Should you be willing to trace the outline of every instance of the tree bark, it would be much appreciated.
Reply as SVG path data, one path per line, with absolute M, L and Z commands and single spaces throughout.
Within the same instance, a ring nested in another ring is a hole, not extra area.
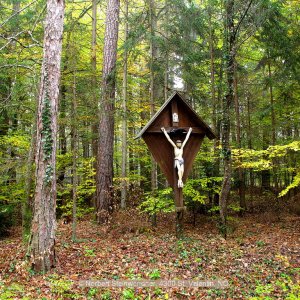
M 77 113 L 76 87 L 76 80 L 75 67 L 74 65 L 73 74 L 73 81 L 72 92 L 73 96 L 72 107 L 72 127 L 71 129 L 72 141 L 71 145 L 72 149 L 72 177 L 73 175 L 72 182 L 72 198 L 73 202 L 72 209 L 72 240 L 74 243 L 77 239 L 76 233 L 77 223 L 77 189 L 78 181 L 77 168 L 78 146 Z
M 64 11 L 64 1 L 60 0 L 47 0 L 47 13 L 45 23 L 44 48 L 38 106 L 37 126 L 36 169 L 36 185 L 34 201 L 34 215 L 32 223 L 32 233 L 30 247 L 30 252 L 32 268 L 38 272 L 45 272 L 55 265 L 55 242 L 56 220 L 56 175 L 55 168 L 56 164 L 57 114 L 59 88 L 61 55 Z
M 274 99 L 273 90 L 272 77 L 271 64 L 270 59 L 270 55 L 268 52 L 268 71 L 269 87 L 270 99 L 271 113 L 272 139 L 272 145 L 274 146 L 276 143 L 276 120 L 274 106 Z M 276 158 L 272 161 L 274 162 L 273 173 L 273 179 L 275 187 L 275 191 L 279 192 L 278 191 L 279 189 L 278 186 L 278 178 L 277 174 L 276 165 L 278 165 Z M 291 134 L 288 136 L 292 136 Z
M 122 180 L 121 193 L 121 208 L 124 209 L 126 208 L 127 188 L 127 178 L 126 180 L 127 174 L 127 70 L 128 56 L 128 52 L 125 44 L 124 54 L 123 77 L 123 93 L 122 108 L 123 112 L 122 117 L 122 157 L 121 176 Z M 124 43 L 126 44 L 128 36 L 128 2 L 129 1 L 125 0 L 125 26 L 124 30 L 125 32 L 124 39 Z
M 247 132 L 248 138 L 248 148 L 251 149 L 252 149 L 252 131 L 251 116 L 250 97 L 248 90 L 246 95 L 247 105 L 247 116 L 248 134 Z M 251 169 L 249 170 L 250 188 L 250 211 L 253 211 L 253 197 L 254 181 L 254 177 L 253 170 Z
M 271 122 L 272 130 L 271 128 L 272 136 L 272 145 L 275 145 L 276 143 L 276 131 L 275 126 L 276 122 L 275 118 L 274 101 L 273 91 L 272 78 L 271 66 L 270 59 L 270 55 L 268 55 L 268 70 L 269 88 L 270 97 L 271 115 Z
M 97 110 L 97 91 L 96 93 L 97 85 L 97 58 L 96 54 L 97 38 L 97 0 L 92 0 L 92 31 L 91 52 L 91 62 L 92 76 L 91 80 L 92 98 L 92 105 L 95 109 L 96 112 Z M 99 126 L 97 115 L 96 113 L 95 119 L 92 123 L 91 127 L 92 133 L 92 153 L 95 158 L 97 156 L 97 152 L 98 146 L 97 147 L 98 133 L 98 124 Z M 96 169 L 96 162 L 94 166 Z
M 25 184 L 25 199 L 22 205 L 22 222 L 23 240 L 27 242 L 30 234 L 30 231 L 32 219 L 33 206 L 32 195 L 33 184 L 34 184 L 33 180 L 34 168 L 33 169 L 35 159 L 36 137 L 36 126 L 34 126 L 32 134 L 30 148 L 27 161 L 26 173 Z
M 157 96 L 158 86 L 156 85 L 155 62 L 157 55 L 157 48 L 154 37 L 155 37 L 155 33 L 157 25 L 157 22 L 155 10 L 155 0 L 149 0 L 150 31 L 151 35 L 150 42 L 150 116 L 152 117 L 155 113 L 155 101 L 157 100 Z M 152 155 L 151 156 L 151 189 L 154 194 L 157 189 L 157 164 Z M 152 214 L 152 225 L 155 226 L 157 225 L 157 219 L 156 214 Z
M 238 84 L 237 71 L 237 63 L 235 59 L 234 64 L 234 102 L 235 106 L 236 122 L 236 137 L 237 145 L 240 152 L 241 146 L 241 125 L 239 103 L 238 93 L 238 89 L 237 82 Z M 246 210 L 245 189 L 245 178 L 244 171 L 240 166 L 237 170 L 238 174 L 238 180 L 239 198 L 240 206 L 242 209 L 241 213 L 242 213 Z
M 66 122 L 67 114 L 66 116 L 67 108 L 67 87 L 64 81 L 61 84 L 60 93 L 59 114 L 59 118 L 61 121 L 59 125 L 59 131 L 58 133 L 59 137 L 58 144 L 58 148 L 59 154 L 64 155 L 67 153 L 67 143 L 66 126 Z M 66 40 L 66 49 L 67 49 L 63 63 L 64 67 L 63 68 L 63 74 L 65 74 L 68 70 L 70 55 L 69 57 L 70 40 L 71 32 L 68 32 Z M 58 179 L 60 184 L 63 184 L 65 177 L 66 170 L 66 166 L 64 166 L 61 171 L 58 175 Z
M 107 8 L 104 46 L 103 59 L 102 82 L 102 87 L 100 105 L 99 140 L 98 141 L 96 191 L 96 217 L 98 223 L 106 223 L 108 216 L 108 214 L 112 209 L 111 197 L 113 180 L 113 163 L 114 129 L 115 92 L 116 63 L 117 53 L 117 48 L 119 17 L 119 0 L 108 0 L 108 4 Z
M 226 4 L 226 25 L 225 29 L 226 33 L 225 45 L 226 49 L 226 67 L 227 87 L 227 91 L 225 96 L 223 99 L 223 112 L 222 145 L 222 150 L 224 165 L 224 177 L 219 201 L 220 213 L 220 218 L 221 222 L 220 226 L 221 232 L 226 239 L 227 233 L 227 208 L 228 200 L 231 184 L 231 160 L 230 137 L 230 110 L 233 100 L 233 95 L 234 71 L 235 51 L 234 46 L 235 42 L 234 27 L 234 0 L 228 0 Z
M 212 9 L 211 4 L 208 9 L 209 11 L 209 42 L 210 62 L 210 72 L 211 88 L 211 92 L 213 111 L 212 110 L 213 128 L 215 132 L 217 129 L 217 111 L 216 113 L 217 107 L 216 95 L 215 84 L 215 68 L 214 47 L 213 38 L 212 21 L 211 23 L 212 15 Z M 217 139 L 215 139 L 214 144 L 215 149 L 216 147 Z

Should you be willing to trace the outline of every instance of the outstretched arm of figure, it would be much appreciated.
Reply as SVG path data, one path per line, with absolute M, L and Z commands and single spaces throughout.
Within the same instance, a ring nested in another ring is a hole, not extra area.
M 166 131 L 164 127 L 161 128 L 161 129 L 164 134 L 165 135 L 167 139 L 174 148 L 176 148 L 176 145 L 175 144 L 171 139 Z
M 182 149 L 183 149 L 187 142 L 189 138 L 192 131 L 192 128 L 190 127 L 185 139 L 182 145 Z

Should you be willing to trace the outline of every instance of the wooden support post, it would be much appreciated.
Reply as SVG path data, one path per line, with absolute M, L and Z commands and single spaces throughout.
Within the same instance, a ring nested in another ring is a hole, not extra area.
M 176 169 L 174 167 L 174 182 L 173 187 L 175 204 L 176 220 L 175 227 L 176 225 L 176 234 L 177 238 L 181 238 L 183 235 L 183 221 L 184 211 L 183 194 L 183 190 L 182 188 L 178 188 L 178 181 Z

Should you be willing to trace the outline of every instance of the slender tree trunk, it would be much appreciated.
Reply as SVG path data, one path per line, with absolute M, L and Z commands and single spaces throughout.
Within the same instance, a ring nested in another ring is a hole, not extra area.
M 268 58 L 268 70 L 269 88 L 270 97 L 271 115 L 271 122 L 272 130 L 271 128 L 272 136 L 272 145 L 275 145 L 276 143 L 276 131 L 275 126 L 276 122 L 275 117 L 274 102 L 273 89 L 272 80 L 272 76 L 271 67 L 270 58 Z
M 4 113 L 6 117 L 5 123 L 7 123 L 7 130 L 10 129 L 14 132 L 17 128 L 17 113 L 15 112 L 12 113 L 10 110 L 5 107 L 4 108 Z M 14 15 L 16 19 L 15 23 L 11 29 L 12 33 L 16 33 L 18 31 L 19 27 L 19 14 L 18 12 L 20 8 L 20 0 L 15 0 L 17 1 L 13 1 L 12 10 L 12 15 Z M 8 91 L 7 97 L 8 103 L 12 103 L 13 98 L 12 98 L 14 90 L 15 83 L 15 79 L 11 74 L 8 78 L 8 84 L 7 93 Z M 8 179 L 7 183 L 9 184 L 15 182 L 16 182 L 17 178 L 16 176 L 17 174 L 16 169 L 17 168 L 13 167 L 8 169 L 7 174 L 8 175 Z M 9 51 L 13 53 L 14 52 L 16 51 L 16 41 L 12 41 L 10 48 L 9 46 Z M 15 154 L 12 147 L 8 147 L 7 151 L 13 161 Z
M 95 107 L 95 111 L 97 111 L 97 90 L 96 92 L 97 86 L 97 58 L 96 54 L 97 38 L 97 0 L 92 0 L 92 32 L 91 53 L 91 62 L 92 76 L 91 81 L 92 87 L 91 85 L 92 93 L 92 106 Z M 97 114 L 95 114 L 95 119 L 92 123 L 91 129 L 92 131 L 92 153 L 95 158 L 97 155 L 97 151 L 98 145 L 97 147 L 98 133 L 98 121 Z M 96 162 L 95 164 L 95 169 L 96 167 Z
M 261 187 L 262 191 L 270 191 L 271 189 L 271 174 L 269 169 L 266 169 L 261 171 Z M 268 128 L 263 128 L 262 136 L 263 148 L 265 150 L 267 149 L 270 143 L 270 138 Z
M 125 45 L 124 53 L 123 76 L 123 94 L 122 109 L 123 113 L 122 118 L 122 166 L 121 175 L 122 179 L 121 196 L 121 207 L 123 210 L 126 206 L 127 188 L 127 67 L 128 55 L 127 46 Z M 125 32 L 124 39 L 124 43 L 126 44 L 128 36 L 128 0 L 125 0 L 125 26 L 124 30 Z
M 235 42 L 234 33 L 234 0 L 228 0 L 226 4 L 226 37 L 225 41 L 226 45 L 226 66 L 227 88 L 226 94 L 223 100 L 223 117 L 222 140 L 222 150 L 224 165 L 224 177 L 219 201 L 220 211 L 221 226 L 220 227 L 221 231 L 226 239 L 227 233 L 227 207 L 229 194 L 230 190 L 231 172 L 231 161 L 230 138 L 230 110 L 233 100 L 233 93 L 234 71 L 235 51 L 234 46 Z
M 157 96 L 158 86 L 156 86 L 155 69 L 155 60 L 157 56 L 157 47 L 155 41 L 155 37 L 157 22 L 155 8 L 155 0 L 149 0 L 150 29 L 151 34 L 150 47 L 150 116 L 152 117 L 155 113 L 155 101 L 157 101 Z M 151 189 L 154 194 L 157 189 L 157 164 L 152 155 L 151 156 Z M 156 214 L 152 214 L 152 225 L 155 226 L 157 225 L 157 218 Z
M 164 102 L 167 101 L 168 97 L 169 81 L 169 49 L 168 51 L 169 44 L 168 46 L 169 33 L 167 29 L 167 28 L 169 24 L 169 5 L 168 0 L 165 0 L 166 15 L 165 16 L 165 28 L 166 26 L 165 33 L 165 37 L 166 35 L 165 42 L 164 40 L 166 50 L 165 51 L 165 61 L 164 80 Z M 166 178 L 165 180 L 165 188 L 168 188 L 169 186 L 168 180 Z
M 251 149 L 252 149 L 252 133 L 251 116 L 250 101 L 250 97 L 247 92 L 246 98 L 247 100 L 247 112 L 248 138 L 248 148 Z M 254 175 L 252 170 L 251 168 L 249 172 L 250 182 L 250 210 L 253 210 L 253 198 L 254 180 Z
M 47 0 L 47 12 L 45 24 L 44 43 L 44 49 L 39 96 L 37 122 L 36 172 L 36 185 L 34 201 L 34 215 L 32 223 L 32 234 L 30 248 L 31 263 L 34 270 L 39 272 L 41 271 L 45 272 L 55 265 L 55 254 L 56 208 L 56 174 L 55 170 L 56 164 L 57 114 L 59 87 L 61 54 L 64 12 L 64 1 L 60 0 Z
M 72 240 L 74 243 L 77 239 L 76 233 L 77 223 L 77 187 L 78 183 L 77 166 L 78 150 L 78 146 L 77 115 L 77 111 L 76 88 L 76 77 L 75 68 L 74 66 L 73 75 L 73 81 L 72 92 L 73 96 L 72 107 L 72 131 L 71 129 L 72 137 L 72 176 L 73 174 L 72 183 L 72 198 L 73 202 L 72 211 Z
M 30 236 L 32 219 L 33 209 L 33 200 L 32 193 L 34 186 L 34 171 L 35 173 L 34 166 L 35 159 L 36 141 L 36 121 L 38 101 L 38 91 L 36 88 L 34 98 L 36 99 L 35 108 L 35 117 L 31 135 L 31 141 L 30 148 L 27 161 L 25 183 L 25 198 L 22 207 L 22 221 L 23 241 L 28 243 Z
M 272 76 L 271 67 L 270 56 L 268 53 L 268 72 L 269 86 L 270 100 L 271 112 L 271 116 L 272 136 L 272 145 L 275 145 L 276 143 L 276 120 L 274 106 L 273 86 L 272 81 Z M 275 187 L 275 189 L 278 193 L 278 182 L 276 166 L 277 165 L 277 161 L 278 160 L 274 159 L 273 176 L 274 183 Z
M 242 146 L 241 143 L 241 127 L 239 103 L 238 93 L 238 89 L 237 82 L 238 84 L 237 71 L 237 63 L 235 59 L 234 64 L 234 102 L 235 106 L 236 124 L 236 139 L 239 152 Z M 239 198 L 240 206 L 242 209 L 242 213 L 246 210 L 245 191 L 245 178 L 244 171 L 240 166 L 237 170 L 238 174 L 238 180 Z
M 114 129 L 115 92 L 116 65 L 117 51 L 119 7 L 120 5 L 119 0 L 108 0 L 108 3 L 106 15 L 106 21 L 104 47 L 103 58 L 102 85 L 100 105 L 99 139 L 98 144 L 97 162 L 96 195 L 96 215 L 98 223 L 103 223 L 107 221 L 109 211 L 113 210 L 112 209 L 111 197 L 113 181 L 113 163 Z
M 91 144 L 91 149 L 93 158 L 95 158 L 93 165 L 94 170 L 97 170 L 97 162 L 98 140 L 99 132 L 98 134 L 99 118 L 98 108 L 97 87 L 97 54 L 96 50 L 97 44 L 97 0 L 92 0 L 92 29 L 91 52 L 91 85 L 92 101 L 91 105 L 94 109 L 93 118 L 91 124 L 91 131 L 92 135 Z M 95 208 L 97 207 L 97 194 L 94 194 L 92 201 Z M 97 182 L 97 175 L 95 172 L 95 182 Z
M 212 8 L 213 7 L 209 6 L 209 41 L 210 61 L 210 70 L 211 88 L 211 92 L 213 111 L 213 127 L 216 132 L 217 128 L 217 112 L 216 114 L 217 106 L 216 96 L 215 85 L 215 66 L 214 51 L 213 34 L 211 21 L 212 17 Z M 213 144 L 216 144 L 217 139 L 215 139 L 215 143 Z
M 215 73 L 216 73 L 215 64 L 215 58 L 214 51 L 215 53 L 214 41 L 214 37 L 212 25 L 212 7 L 210 4 L 208 8 L 209 18 L 209 42 L 210 64 L 210 72 L 211 86 L 210 91 L 211 89 L 212 105 L 213 109 L 212 113 L 213 129 L 217 136 L 214 140 L 214 152 L 217 158 L 218 154 L 218 147 L 220 143 L 219 136 L 220 136 L 219 123 L 219 119 L 217 115 L 217 108 L 221 98 L 216 96 Z M 220 176 L 220 159 L 218 158 L 214 165 L 212 176 L 216 177 Z M 218 200 L 219 194 L 215 192 L 211 198 L 210 196 L 211 202 L 211 207 L 218 205 Z M 222 68 L 220 68 L 220 83 L 222 80 Z M 219 90 L 217 95 L 221 95 L 221 91 Z
M 60 121 L 59 128 L 59 133 L 58 148 L 59 154 L 64 155 L 67 153 L 67 146 L 66 125 L 66 117 L 67 101 L 66 97 L 67 93 L 67 88 L 64 82 L 62 82 L 61 86 L 60 99 L 59 118 L 61 122 Z M 63 166 L 58 176 L 59 183 L 62 184 L 65 178 L 66 168 L 66 166 Z M 65 72 L 67 71 L 67 67 L 69 63 L 68 54 L 66 54 L 65 62 L 63 70 Z M 68 41 L 67 44 L 68 46 Z
M 31 195 L 33 187 L 34 181 L 33 182 L 34 167 L 33 169 L 35 159 L 36 139 L 36 124 L 33 129 L 31 140 L 31 143 L 29 153 L 27 161 L 26 175 L 25 182 L 25 199 L 22 206 L 22 218 L 23 240 L 27 242 L 28 242 L 28 236 L 30 233 L 32 218 L 33 205 L 32 201 L 32 197 Z
M 66 126 L 66 122 L 67 100 L 67 87 L 64 81 L 62 81 L 61 84 L 60 94 L 59 113 L 59 118 L 61 121 L 59 125 L 59 132 L 58 150 L 61 155 L 65 155 L 67 152 L 67 145 Z M 69 62 L 70 57 L 69 53 L 71 32 L 70 31 L 67 33 L 66 42 L 66 52 L 65 57 L 63 60 L 63 74 L 67 72 L 70 61 Z M 65 177 L 65 171 L 66 168 L 64 167 L 60 175 L 59 173 L 58 175 L 59 182 L 62 183 Z
M 164 41 L 166 49 L 165 59 L 165 63 L 164 82 L 164 100 L 165 102 L 168 98 L 168 94 L 169 76 L 169 52 L 168 47 L 169 47 L 168 43 L 169 33 L 167 29 L 165 31 L 166 40 Z M 168 0 L 165 0 L 166 14 L 165 25 L 166 29 L 169 25 L 169 5 Z

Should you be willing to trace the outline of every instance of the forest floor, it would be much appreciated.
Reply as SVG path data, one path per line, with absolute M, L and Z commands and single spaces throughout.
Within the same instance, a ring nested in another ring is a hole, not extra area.
M 20 228 L 14 228 L 10 236 L 0 242 L 0 299 L 168 299 L 300 299 L 300 216 L 285 215 L 270 221 L 265 215 L 251 215 L 241 218 L 236 218 L 236 227 L 226 240 L 219 235 L 215 225 L 209 217 L 199 217 L 195 226 L 185 223 L 185 237 L 179 240 L 174 237 L 173 217 L 169 215 L 159 217 L 157 229 L 153 230 L 145 217 L 133 209 L 116 215 L 110 225 L 100 226 L 89 220 L 83 220 L 78 223 L 77 235 L 79 241 L 74 244 L 71 240 L 71 224 L 58 223 L 56 251 L 57 257 L 57 267 L 47 274 L 34 274 L 24 262 L 26 247 L 22 242 Z M 199 281 L 221 279 L 229 282 L 228 288 L 186 288 L 182 287 L 162 288 L 155 287 L 143 288 L 128 288 L 83 287 L 79 285 L 80 280 L 190 280 Z

